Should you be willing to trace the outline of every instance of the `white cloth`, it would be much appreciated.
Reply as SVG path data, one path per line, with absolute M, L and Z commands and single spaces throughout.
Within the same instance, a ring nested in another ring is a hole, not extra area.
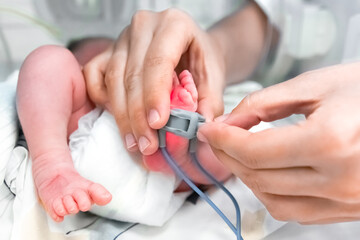
M 18 123 L 15 104 L 15 100 L 16 86 L 17 81 L 18 71 L 16 71 L 4 82 L 0 82 L 0 182 L 3 182 L 4 180 L 6 170 L 6 166 L 16 142 L 18 133 Z
M 175 176 L 156 172 L 150 172 L 143 167 L 140 159 L 133 159 L 125 148 L 120 135 L 114 118 L 109 112 L 96 109 L 79 119 L 78 129 L 70 136 L 70 148 L 75 166 L 81 175 L 88 179 L 101 184 L 107 188 L 113 195 L 113 199 L 108 205 L 99 207 L 95 205 L 90 211 L 105 217 L 128 222 L 137 222 L 148 225 L 161 226 L 180 208 L 189 193 L 173 193 L 177 186 Z
M 10 239 L 12 223 L 13 221 L 12 208 L 14 196 L 4 183 L 5 175 L 6 177 L 7 166 L 16 142 L 18 134 L 18 121 L 16 112 L 15 101 L 16 86 L 18 75 L 18 70 L 12 74 L 4 81 L 0 83 L 0 226 L 1 238 L 6 239 Z

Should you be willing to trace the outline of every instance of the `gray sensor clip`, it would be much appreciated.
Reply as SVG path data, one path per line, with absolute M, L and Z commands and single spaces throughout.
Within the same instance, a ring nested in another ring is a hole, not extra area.
M 159 130 L 159 147 L 166 147 L 166 132 L 170 132 L 176 135 L 190 140 L 190 144 L 189 148 L 190 152 L 196 151 L 196 136 L 198 128 L 201 124 L 205 123 L 205 118 L 198 113 L 180 109 L 172 109 L 170 115 L 169 119 L 167 123 L 164 127 Z

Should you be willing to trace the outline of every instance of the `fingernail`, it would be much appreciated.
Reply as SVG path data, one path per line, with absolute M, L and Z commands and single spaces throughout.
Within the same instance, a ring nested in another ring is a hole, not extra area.
M 153 109 L 151 110 L 150 111 L 148 117 L 148 121 L 150 125 L 154 124 L 155 123 L 160 119 L 160 115 L 159 115 L 158 111 L 157 111 Z
M 206 143 L 208 143 L 207 139 L 205 137 L 201 132 L 197 132 L 197 137 L 199 141 Z
M 126 134 L 125 139 L 128 150 L 129 149 L 135 146 L 136 146 L 136 142 L 134 137 L 133 134 L 129 133 L 130 134 Z
M 139 148 L 142 153 L 150 144 L 150 142 L 146 137 L 142 136 L 139 138 Z
M 104 193 L 103 196 L 103 198 L 110 198 L 111 196 L 111 194 L 107 192 L 108 193 Z
M 222 122 L 226 120 L 226 118 L 227 120 L 230 114 L 225 114 L 223 115 L 218 117 L 213 120 L 216 122 Z

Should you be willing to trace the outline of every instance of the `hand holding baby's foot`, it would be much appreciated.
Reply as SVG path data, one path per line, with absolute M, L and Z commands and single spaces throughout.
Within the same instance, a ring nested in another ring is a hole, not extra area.
M 185 70 L 179 75 L 179 79 L 174 72 L 173 81 L 173 89 L 170 96 L 171 98 L 171 109 L 177 108 L 182 109 L 193 112 L 197 110 L 197 101 L 198 95 L 196 87 L 194 81 L 190 72 Z M 188 165 L 189 160 L 188 153 L 188 140 L 170 133 L 167 133 L 167 148 L 170 153 L 177 161 L 180 166 Z M 170 172 L 171 170 L 164 159 L 160 151 L 159 150 L 152 155 L 143 157 L 145 164 L 149 169 L 153 171 Z
M 171 108 L 178 108 L 190 111 L 197 111 L 198 93 L 194 81 L 190 72 L 186 70 L 179 75 L 180 80 L 174 73 L 174 79 L 173 90 L 171 94 Z M 177 163 L 182 169 L 195 183 L 204 184 L 208 184 L 210 183 L 206 177 L 202 174 L 192 162 L 189 156 L 188 149 L 188 140 L 170 133 L 167 133 L 166 138 L 167 148 L 172 157 L 177 161 Z M 198 156 L 202 165 L 220 181 L 227 179 L 230 175 L 230 173 L 214 155 L 209 145 L 202 143 L 198 143 Z M 153 171 L 168 172 L 172 171 L 166 162 L 161 152 L 158 150 L 155 154 L 143 157 L 146 166 Z M 186 187 L 180 186 L 177 190 L 181 191 L 189 189 Z
M 74 214 L 78 213 L 80 211 L 86 212 L 90 209 L 92 204 L 105 205 L 111 201 L 112 196 L 102 185 L 92 182 L 84 178 L 75 170 L 69 151 L 59 151 L 52 153 L 47 153 L 33 160 L 33 176 L 39 197 L 46 210 L 53 220 L 59 222 L 63 220 L 65 215 Z

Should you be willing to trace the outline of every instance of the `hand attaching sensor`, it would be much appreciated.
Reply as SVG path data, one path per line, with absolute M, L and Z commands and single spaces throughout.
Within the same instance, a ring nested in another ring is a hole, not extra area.
M 163 128 L 159 130 L 159 148 L 166 147 L 166 132 L 170 132 L 176 135 L 190 140 L 189 147 L 189 153 L 196 152 L 197 135 L 198 128 L 201 124 L 205 123 L 205 118 L 197 112 L 192 112 L 181 109 L 172 109 L 169 119 L 167 123 Z
M 243 240 L 241 233 L 241 218 L 240 209 L 236 200 L 230 192 L 213 176 L 208 172 L 204 168 L 200 163 L 196 155 L 197 137 L 197 132 L 200 125 L 205 123 L 205 118 L 196 112 L 192 112 L 180 109 L 173 109 L 171 111 L 169 119 L 167 123 L 163 128 L 159 130 L 159 146 L 163 155 L 167 162 L 176 174 L 184 181 L 204 200 L 218 213 L 235 234 L 238 240 Z M 208 179 L 210 181 L 225 192 L 234 204 L 236 212 L 236 228 L 224 214 L 211 200 L 208 195 L 198 188 L 193 182 L 181 169 L 168 152 L 166 146 L 166 131 L 190 140 L 189 145 L 189 152 L 192 160 L 197 167 Z

